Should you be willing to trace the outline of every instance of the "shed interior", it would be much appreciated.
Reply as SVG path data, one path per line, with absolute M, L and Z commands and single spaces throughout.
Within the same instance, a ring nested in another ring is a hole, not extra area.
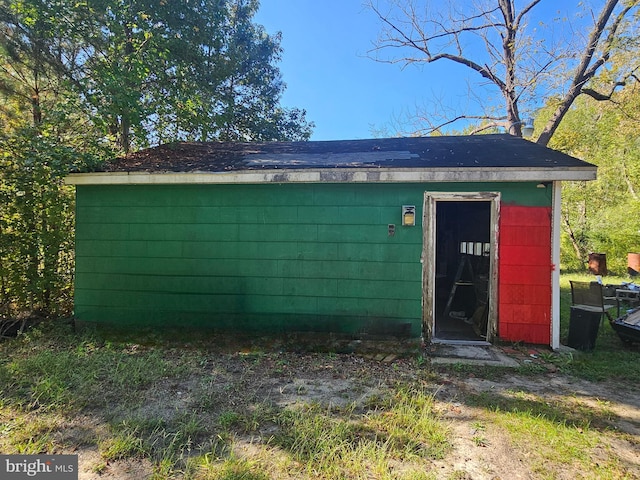
M 442 201 L 437 203 L 436 214 L 436 294 L 434 338 L 441 340 L 481 341 L 486 339 L 489 292 L 490 255 L 491 203 L 486 201 Z

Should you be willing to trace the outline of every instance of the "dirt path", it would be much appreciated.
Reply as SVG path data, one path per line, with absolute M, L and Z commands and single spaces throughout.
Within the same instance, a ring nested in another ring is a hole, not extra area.
M 141 410 L 129 413 L 169 419 L 178 412 L 184 412 L 206 395 L 217 414 L 232 409 L 250 408 L 253 403 L 267 401 L 283 409 L 302 403 L 317 403 L 328 406 L 363 405 L 372 396 L 381 394 L 397 382 L 419 383 L 433 393 L 441 418 L 450 426 L 452 450 L 444 459 L 431 462 L 437 479 L 531 479 L 544 478 L 534 460 L 535 454 L 513 440 L 506 428 L 495 421 L 493 410 L 501 405 L 511 408 L 526 404 L 543 411 L 546 404 L 571 420 L 573 412 L 589 415 L 593 412 L 592 427 L 602 432 L 603 455 L 609 457 L 614 453 L 626 478 L 640 478 L 640 391 L 637 386 L 586 382 L 551 372 L 528 376 L 506 373 L 489 379 L 455 373 L 450 370 L 432 370 L 427 363 L 419 365 L 415 359 L 377 358 L 349 355 L 279 353 L 262 355 L 210 354 L 197 372 L 179 381 L 156 385 Z M 152 475 L 152 466 L 148 461 L 116 460 L 100 467 L 100 457 L 97 445 L 88 442 L 76 452 L 80 459 L 80 478 L 100 480 L 141 479 Z M 240 455 L 251 456 L 261 438 L 269 437 L 269 430 L 245 439 L 237 437 L 234 449 Z M 570 464 L 553 470 L 546 478 L 590 478 L 587 472 L 578 471 Z M 105 427 L 96 416 L 77 420 L 76 429 L 89 429 L 97 435 Z
M 533 472 L 529 458 L 531 453 L 516 447 L 504 430 L 489 422 L 486 409 L 454 401 L 459 397 L 468 398 L 468 394 L 479 395 L 488 394 L 495 398 L 526 398 L 533 402 L 541 401 L 546 404 L 567 405 L 577 410 L 590 408 L 594 413 L 595 428 L 609 429 L 629 434 L 625 440 L 609 439 L 621 463 L 628 467 L 628 478 L 640 478 L 640 394 L 636 388 L 627 389 L 610 383 L 601 384 L 579 380 L 556 374 L 550 374 L 537 377 L 513 375 L 508 375 L 496 380 L 456 377 L 446 395 L 441 395 L 440 399 L 452 406 L 449 416 L 454 432 L 454 454 L 441 463 L 441 468 L 449 474 L 451 470 L 466 471 L 469 479 L 534 479 L 542 477 Z M 591 478 L 588 472 L 574 472 L 569 465 L 565 470 L 556 471 L 548 478 Z M 482 438 L 482 449 L 473 438 Z M 477 428 L 479 424 L 485 426 L 480 433 Z M 453 465 L 449 466 L 453 456 Z

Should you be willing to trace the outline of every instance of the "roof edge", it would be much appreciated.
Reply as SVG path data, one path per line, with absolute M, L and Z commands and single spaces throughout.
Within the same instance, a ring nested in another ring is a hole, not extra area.
M 127 185 L 144 184 L 227 184 L 296 183 L 413 183 L 436 182 L 510 182 L 533 181 L 587 181 L 596 179 L 597 166 L 582 166 L 561 169 L 553 168 L 535 168 L 505 167 L 493 169 L 478 168 L 400 169 L 375 168 L 369 169 L 296 169 L 252 170 L 214 173 L 210 172 L 194 172 L 184 173 L 169 172 L 157 173 L 135 172 L 102 172 L 69 174 L 65 179 L 65 183 L 72 185 L 96 185 L 123 184 Z

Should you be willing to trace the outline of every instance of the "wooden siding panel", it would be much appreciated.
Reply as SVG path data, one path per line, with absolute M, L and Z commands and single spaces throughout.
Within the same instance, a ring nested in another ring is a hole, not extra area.
M 518 265 L 508 265 L 500 264 L 500 280 L 503 285 L 518 284 L 522 282 L 523 276 L 522 266 Z M 541 266 L 527 266 L 526 272 L 527 278 L 533 285 L 545 285 L 548 280 L 550 269 L 545 263 Z
M 538 228 L 546 228 L 550 229 L 551 213 L 551 208 L 529 208 L 525 206 L 515 205 L 504 205 L 508 208 L 501 210 L 501 221 L 503 221 L 505 225 L 526 227 L 526 226 Z
M 551 207 L 531 207 L 508 205 L 502 205 L 500 214 L 499 283 L 499 305 L 498 309 L 499 321 L 498 335 L 505 340 L 542 344 L 550 344 L 551 319 Z
M 529 267 L 536 267 L 542 265 L 547 265 L 550 263 L 550 236 L 546 240 L 549 245 L 545 247 L 543 244 L 533 245 L 509 245 L 501 246 L 500 257 L 501 255 L 501 265 L 515 266 L 520 267 L 526 266 Z M 516 226 L 505 226 L 505 229 L 520 228 Z M 523 277 L 526 272 L 522 272 Z
M 224 329 L 234 328 L 261 331 L 302 330 L 421 335 L 422 225 L 421 208 L 424 190 L 463 191 L 501 191 L 506 219 L 514 205 L 537 207 L 549 205 L 547 197 L 533 184 L 447 184 L 434 185 L 368 184 L 168 185 L 77 186 L 77 236 L 76 316 L 81 320 L 129 325 L 203 326 Z M 529 275 L 543 288 L 545 272 L 536 263 L 546 253 L 538 238 L 546 236 L 536 225 L 520 225 L 529 229 L 527 236 L 506 230 L 504 247 L 515 248 L 500 267 L 510 279 L 505 285 L 520 285 L 525 259 L 531 259 Z M 514 308 L 528 302 L 526 295 L 515 304 L 500 304 L 500 323 L 504 311 L 508 329 L 522 324 L 522 310 L 516 315 Z M 401 227 L 401 205 L 417 206 L 416 227 Z M 388 224 L 395 224 L 395 235 L 389 236 Z
M 504 304 L 515 305 L 549 305 L 549 297 L 551 293 L 550 286 L 546 285 L 522 284 L 511 284 L 501 281 L 501 285 L 500 290 L 501 300 Z
M 152 323 L 173 324 L 191 321 L 225 329 L 233 324 L 244 325 L 247 317 L 256 323 L 254 330 L 274 328 L 331 330 L 350 332 L 420 334 L 421 302 L 421 227 L 397 228 L 395 237 L 388 234 L 388 223 L 400 223 L 401 204 L 397 202 L 403 188 L 340 185 L 242 186 L 83 187 L 78 189 L 78 220 L 76 311 L 79 319 L 142 325 Z M 280 315 L 291 323 L 287 326 L 275 316 Z M 158 315 L 141 314 L 145 307 Z M 418 188 L 416 200 L 422 196 Z
M 209 276 L 149 275 L 109 273 L 98 274 L 94 273 L 78 273 L 76 282 L 88 290 L 116 290 L 125 284 L 130 291 L 169 293 L 217 294 L 230 295 L 239 292 L 249 295 L 273 295 L 278 296 L 284 294 L 283 279 L 277 279 L 265 277 L 237 277 Z
M 513 228 L 501 233 L 500 237 L 501 245 L 506 246 L 530 246 L 543 245 L 546 240 L 551 237 L 551 228 L 546 228 L 542 225 L 534 226 L 521 226 L 520 224 L 518 229 Z
M 241 241 L 257 241 L 261 240 L 271 242 L 313 242 L 318 241 L 318 225 L 279 224 L 267 224 L 241 223 L 236 227 L 238 228 L 237 239 Z M 217 228 L 210 224 L 209 228 Z

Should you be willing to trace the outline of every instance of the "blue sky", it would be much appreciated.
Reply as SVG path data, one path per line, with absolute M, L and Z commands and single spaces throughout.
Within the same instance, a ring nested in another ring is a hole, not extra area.
M 311 140 L 361 139 L 376 136 L 372 130 L 388 127 L 388 135 L 394 135 L 393 120 L 414 111 L 417 107 L 435 108 L 432 99 L 442 99 L 447 105 L 464 109 L 469 102 L 466 69 L 441 62 L 423 68 L 408 66 L 403 69 L 397 64 L 380 63 L 366 57 L 382 26 L 373 12 L 363 7 L 361 0 L 261 0 L 261 6 L 254 20 L 265 27 L 268 34 L 282 33 L 283 59 L 278 64 L 287 87 L 282 100 L 282 106 L 307 109 L 307 118 L 316 124 Z M 557 9 L 557 2 L 546 2 L 546 8 Z
M 279 67 L 287 87 L 282 100 L 283 106 L 305 108 L 308 119 L 316 123 L 312 140 L 372 138 L 371 128 L 382 128 L 390 121 L 423 100 L 425 93 L 443 93 L 447 79 L 429 78 L 432 74 L 411 67 L 401 70 L 400 66 L 380 63 L 366 57 L 381 27 L 372 11 L 362 8 L 360 0 L 262 0 L 260 9 L 255 18 L 256 22 L 263 25 L 268 33 L 282 32 L 283 57 Z

